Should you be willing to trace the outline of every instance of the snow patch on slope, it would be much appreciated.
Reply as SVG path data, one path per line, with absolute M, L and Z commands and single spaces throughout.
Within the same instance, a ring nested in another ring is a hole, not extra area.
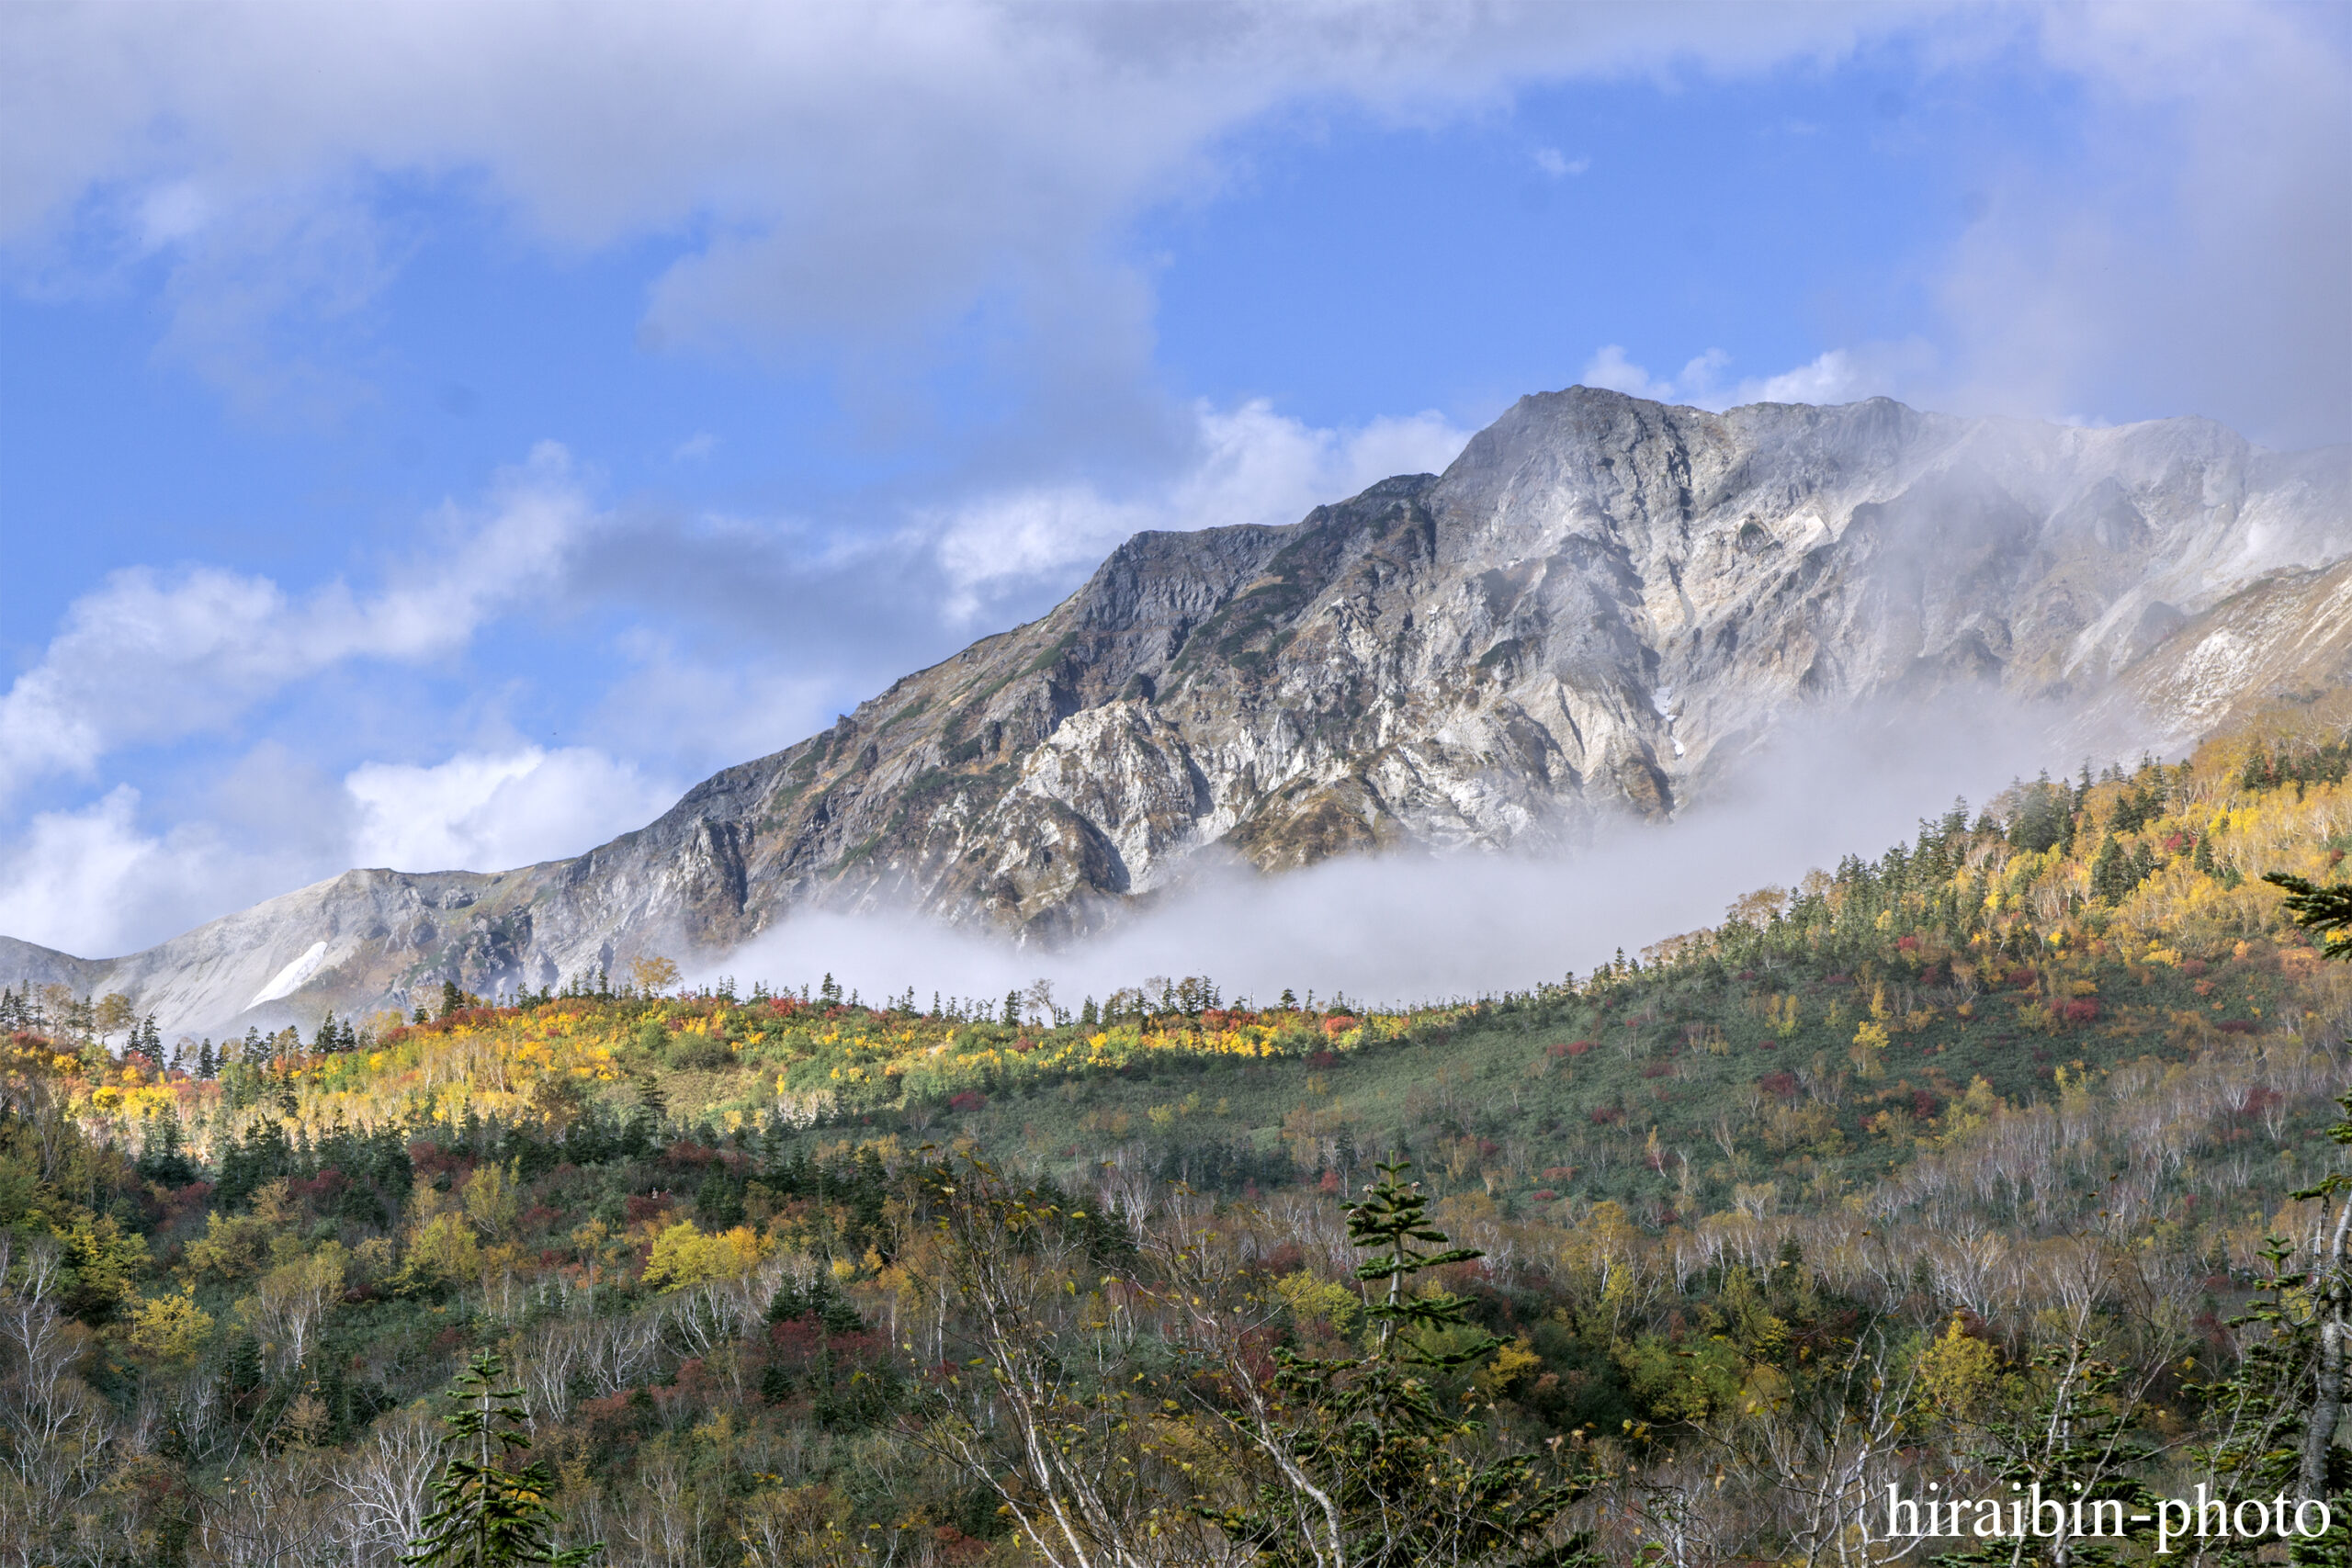
M 326 942 L 322 941 L 314 942 L 301 954 L 287 965 L 247 1004 L 248 1009 L 285 998 L 300 987 L 320 968 L 326 953 Z

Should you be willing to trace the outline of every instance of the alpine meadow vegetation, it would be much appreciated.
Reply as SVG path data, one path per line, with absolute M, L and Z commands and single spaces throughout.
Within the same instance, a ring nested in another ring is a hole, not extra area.
M 2171 1561 L 2346 1562 L 2352 1480 L 2342 1416 L 2352 1339 L 2352 701 L 2282 705 L 2178 761 L 2041 778 L 1922 820 L 1913 840 L 1740 898 L 1720 924 L 1521 991 L 1408 1005 L 1228 997 L 1209 977 L 1156 978 L 1073 1008 L 1043 982 L 1003 998 L 860 1000 L 833 983 L 683 987 L 669 959 L 493 1004 L 448 983 L 436 1008 L 167 1047 L 129 1005 L 13 987 L 0 998 L 0 1562 L 21 1564 L 476 1564 L 1398 1568 L 1410 1564 L 2153 1562 L 2154 1539 L 2024 1540 L 1899 1529 L 1889 1498 L 2060 1496 L 2135 1511 L 2189 1495 L 2328 1500 L 2327 1537 L 2175 1540 Z

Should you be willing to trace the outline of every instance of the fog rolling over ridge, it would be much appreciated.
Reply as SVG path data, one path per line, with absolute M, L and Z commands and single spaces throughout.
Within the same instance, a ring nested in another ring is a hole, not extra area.
M 1598 824 L 1589 843 L 1566 852 L 1400 852 L 1335 858 L 1273 878 L 1239 866 L 1207 872 L 1095 936 L 1058 946 L 1014 947 L 987 933 L 948 931 L 917 914 L 801 912 L 691 977 L 811 981 L 827 972 L 871 1002 L 914 986 L 926 1007 L 932 992 L 988 999 L 1045 977 L 1064 1006 L 1155 976 L 1210 976 L 1227 997 L 1269 1002 L 1285 987 L 1368 1005 L 1521 989 L 1591 967 L 1665 935 L 1716 923 L 1736 897 L 1859 851 L 1870 854 L 1917 832 L 1917 817 L 1947 808 L 1956 790 L 1975 803 L 2045 761 L 2050 737 L 2041 719 L 1995 697 L 1942 706 L 1792 720 L 1720 789 L 1668 822 L 1623 816 Z
M 119 960 L 88 961 L 0 941 L 0 974 L 125 993 L 175 1031 L 409 1005 L 452 978 L 479 992 L 538 985 L 658 951 L 697 971 L 802 979 L 830 966 L 881 986 L 984 989 L 1044 972 L 1098 987 L 1189 968 L 1242 990 L 1311 986 L 1379 998 L 1527 983 L 1716 915 L 1728 896 L 1849 850 L 1874 851 L 1962 789 L 1979 795 L 2013 771 L 2190 740 L 2266 697 L 2343 685 L 2352 664 L 2352 528 L 2346 449 L 2278 455 L 2195 418 L 2097 430 L 1924 413 L 1883 399 L 1831 408 L 1761 403 L 1716 414 L 1577 387 L 1521 400 L 1441 474 L 1396 477 L 1289 525 L 1136 535 L 1052 613 L 901 680 L 818 736 L 705 781 L 655 823 L 572 859 L 503 873 L 352 871 Z

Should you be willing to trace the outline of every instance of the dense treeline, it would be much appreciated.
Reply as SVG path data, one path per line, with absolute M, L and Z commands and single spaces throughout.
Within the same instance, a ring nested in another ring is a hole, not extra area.
M 0 1145 L 0 1560 L 30 1563 L 390 1562 L 423 1529 L 437 1459 L 431 1397 L 478 1350 L 503 1358 L 552 1488 L 556 1546 L 604 1542 L 607 1562 L 674 1564 L 1498 1561 L 1541 1543 L 1552 1562 L 1880 1562 L 1986 1544 L 1890 1539 L 1886 1495 L 2006 1496 L 2013 1481 L 2097 1502 L 2292 1490 L 2310 1452 L 2339 1497 L 2347 1455 L 2312 1442 L 2343 1272 L 2329 1252 L 2352 985 L 2282 910 L 2272 872 L 2330 882 L 2352 836 L 2344 730 L 2325 705 L 2286 713 L 2181 762 L 2020 784 L 1978 813 L 1958 806 L 1885 854 L 1742 898 L 1721 926 L 1525 992 L 1409 1010 L 1224 997 L 1208 979 L 1158 980 L 1072 1010 L 1038 986 L 995 1004 L 843 998 L 838 987 L 683 993 L 604 976 L 500 1007 L 450 989 L 439 1010 L 152 1055 L 122 1010 L 11 989 Z M 2272 1546 L 2340 1562 L 2343 1539 Z

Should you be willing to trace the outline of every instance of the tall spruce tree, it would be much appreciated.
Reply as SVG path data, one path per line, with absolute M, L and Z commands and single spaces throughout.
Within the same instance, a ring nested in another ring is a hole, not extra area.
M 509 1563 L 587 1564 L 604 1549 L 602 1543 L 558 1551 L 547 1538 L 560 1522 L 548 1502 L 557 1484 L 546 1461 L 513 1465 L 513 1458 L 530 1445 L 522 1428 L 528 1417 L 518 1388 L 500 1388 L 507 1373 L 497 1355 L 486 1350 L 478 1353 L 450 1388 L 453 1407 L 444 1417 L 444 1470 L 433 1491 L 436 1510 L 422 1522 L 421 1533 L 400 1561 L 413 1568 L 499 1568 Z
M 1373 1254 L 1355 1272 L 1366 1287 L 1371 1344 L 1365 1356 L 1317 1359 L 1278 1347 L 1272 1381 L 1288 1416 L 1282 1432 L 1236 1414 L 1236 1428 L 1256 1427 L 1274 1467 L 1249 1504 L 1211 1513 L 1227 1536 L 1255 1547 L 1263 1561 L 1288 1568 L 1418 1568 L 1423 1564 L 1511 1563 L 1524 1568 L 1565 1568 L 1596 1562 L 1584 1537 L 1551 1540 L 1555 1520 L 1590 1487 L 1589 1478 L 1547 1482 L 1527 1452 L 1480 1453 L 1481 1424 L 1442 1404 L 1439 1382 L 1465 1373 L 1502 1344 L 1470 1320 L 1471 1301 L 1441 1289 L 1415 1292 L 1413 1276 L 1483 1256 L 1476 1249 L 1453 1247 L 1428 1218 L 1426 1197 L 1406 1179 L 1407 1163 L 1380 1163 L 1378 1183 L 1347 1212 L 1349 1240 Z

